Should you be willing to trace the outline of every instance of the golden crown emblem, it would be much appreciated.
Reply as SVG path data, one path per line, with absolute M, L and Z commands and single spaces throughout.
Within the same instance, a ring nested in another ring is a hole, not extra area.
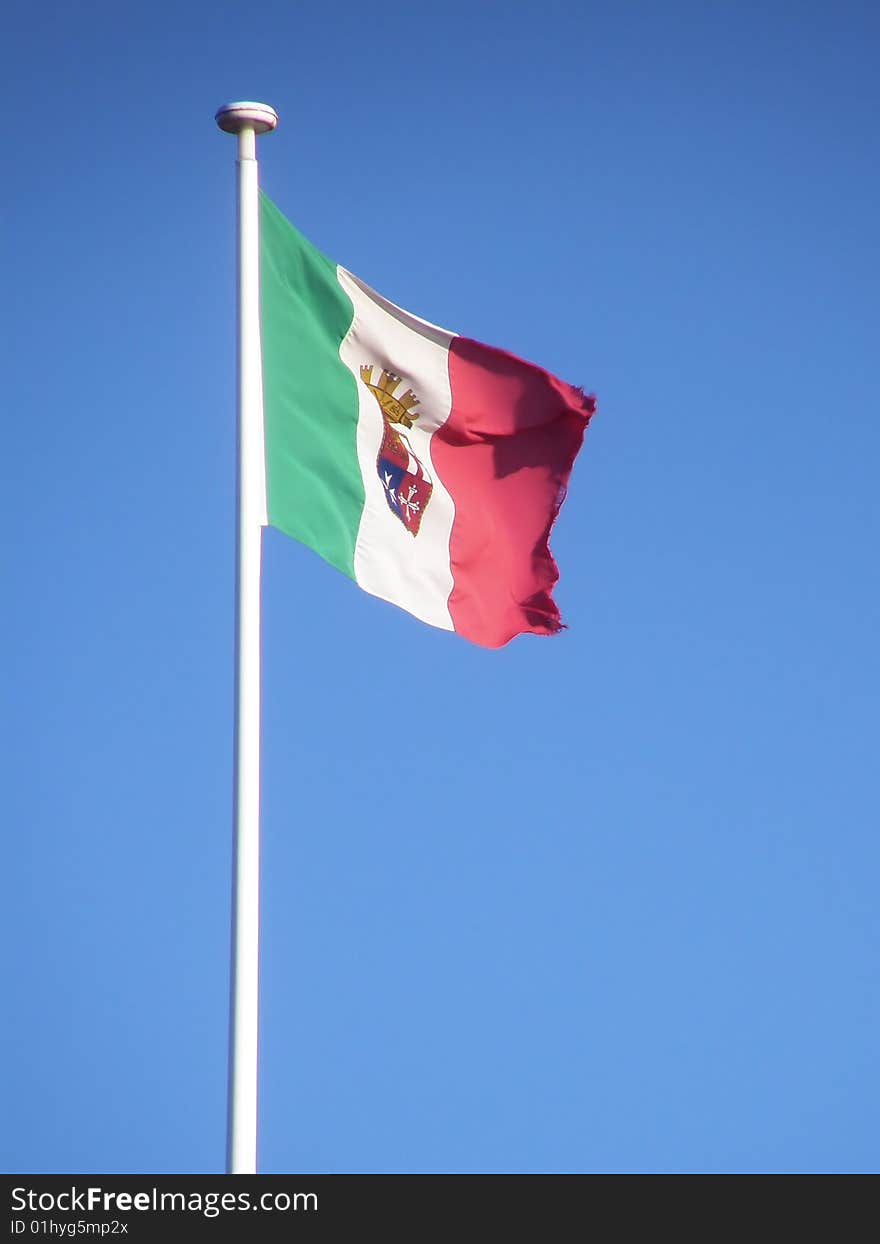
M 413 422 L 420 416 L 412 410 L 420 403 L 410 388 L 397 398 L 393 393 L 401 383 L 401 377 L 386 369 L 382 370 L 378 383 L 373 383 L 373 366 L 363 364 L 360 368 L 361 381 L 371 390 L 383 413 L 391 423 L 399 423 L 408 428 L 412 428 Z

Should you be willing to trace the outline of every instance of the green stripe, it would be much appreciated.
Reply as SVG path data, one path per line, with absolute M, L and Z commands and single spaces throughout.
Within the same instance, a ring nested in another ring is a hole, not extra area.
M 364 490 L 357 455 L 358 400 L 354 376 L 340 361 L 338 350 L 353 320 L 353 305 L 338 283 L 335 264 L 313 247 L 265 195 L 261 193 L 261 305 L 268 516 L 270 524 L 305 544 L 352 578 L 355 542 L 364 505 Z

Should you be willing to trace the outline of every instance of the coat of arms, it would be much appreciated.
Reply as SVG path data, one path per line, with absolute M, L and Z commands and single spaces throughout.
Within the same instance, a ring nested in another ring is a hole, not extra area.
M 401 383 L 401 377 L 386 369 L 382 370 L 378 383 L 373 383 L 373 366 L 363 365 L 360 369 L 361 380 L 373 394 L 379 405 L 383 422 L 383 435 L 377 459 L 377 470 L 390 509 L 414 537 L 418 534 L 421 521 L 433 490 L 432 480 L 413 451 L 410 442 L 401 428 L 411 428 L 418 416 L 412 409 L 420 403 L 410 388 L 396 398 L 395 391 Z

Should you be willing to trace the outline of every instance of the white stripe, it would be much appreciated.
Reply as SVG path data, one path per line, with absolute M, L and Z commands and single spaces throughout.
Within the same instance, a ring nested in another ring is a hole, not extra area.
M 438 477 L 431 458 L 431 436 L 449 417 L 451 406 L 448 357 L 452 334 L 412 315 L 383 298 L 340 266 L 336 276 L 355 307 L 352 324 L 340 347 L 340 358 L 355 378 L 359 404 L 357 450 L 366 498 L 354 554 L 355 577 L 360 586 L 370 593 L 395 604 L 428 623 L 444 629 L 454 629 L 448 606 L 453 580 L 448 556 L 455 504 Z M 433 482 L 433 490 L 415 537 L 388 505 L 376 463 L 383 436 L 383 419 L 377 400 L 361 379 L 360 369 L 364 364 L 374 367 L 374 384 L 386 368 L 402 378 L 395 394 L 411 389 L 419 401 L 412 428 L 398 427 L 411 454 L 421 461 L 426 479 Z

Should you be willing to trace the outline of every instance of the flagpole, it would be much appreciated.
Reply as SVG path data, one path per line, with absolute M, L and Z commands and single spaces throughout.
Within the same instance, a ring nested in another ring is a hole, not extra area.
M 234 776 L 234 833 L 227 1156 L 227 1174 L 255 1174 L 257 1167 L 260 811 L 260 632 L 262 528 L 266 522 L 259 294 L 259 210 L 256 135 L 274 130 L 278 117 L 267 104 L 239 102 L 222 106 L 214 116 L 220 130 L 238 135 L 237 175 L 238 208 L 237 481 Z

